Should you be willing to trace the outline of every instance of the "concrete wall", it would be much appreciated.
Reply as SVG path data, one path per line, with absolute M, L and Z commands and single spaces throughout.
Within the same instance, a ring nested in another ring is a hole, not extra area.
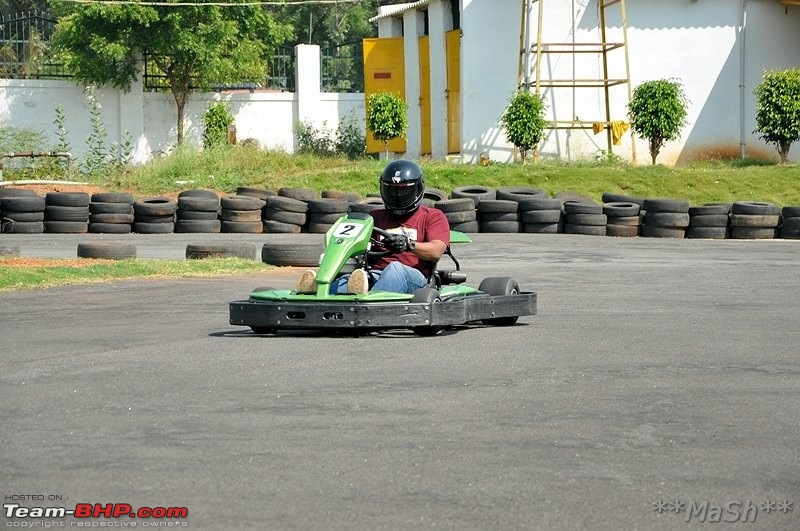
M 243 91 L 192 94 L 185 108 L 185 139 L 188 146 L 202 146 L 203 116 L 208 105 L 212 102 L 221 100 L 229 103 L 235 119 L 238 140 L 255 137 L 263 147 L 291 152 L 295 149 L 294 126 L 299 119 L 335 132 L 340 119 L 353 114 L 362 125 L 365 121 L 364 98 L 362 93 L 346 94 L 320 92 L 319 47 L 302 45 L 297 50 L 297 92 Z M 58 140 L 54 119 L 56 105 L 63 105 L 66 115 L 66 125 L 73 155 L 81 159 L 87 152 L 86 138 L 91 132 L 89 109 L 82 88 L 71 81 L 41 81 L 0 79 L 0 125 L 31 129 L 43 132 L 55 147 Z M 97 91 L 103 122 L 108 134 L 107 144 L 122 143 L 126 131 L 131 132 L 135 145 L 134 162 L 143 163 L 153 156 L 175 149 L 177 135 L 177 110 L 171 93 L 145 92 L 138 81 L 128 93 L 105 87 Z

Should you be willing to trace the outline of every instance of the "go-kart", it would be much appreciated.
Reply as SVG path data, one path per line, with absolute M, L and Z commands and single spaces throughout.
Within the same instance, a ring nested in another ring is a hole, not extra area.
M 410 294 L 371 290 L 363 294 L 331 294 L 329 290 L 334 279 L 357 268 L 369 269 L 370 259 L 388 254 L 373 234 L 389 238 L 389 233 L 375 226 L 370 214 L 354 212 L 340 218 L 325 234 L 325 244 L 316 278 L 316 293 L 305 294 L 292 290 L 257 288 L 250 294 L 249 299 L 229 302 L 230 324 L 248 326 L 257 334 L 271 334 L 281 330 L 332 330 L 364 332 L 391 329 L 410 329 L 418 335 L 434 335 L 449 326 L 477 323 L 500 326 L 514 325 L 520 316 L 535 315 L 537 311 L 537 293 L 521 291 L 516 280 L 508 277 L 487 277 L 476 288 L 465 285 L 466 275 L 461 272 L 459 263 L 448 247 L 445 253 L 454 264 L 455 269 L 443 270 L 435 268 L 428 285 Z M 451 243 L 470 243 L 471 239 L 464 233 L 451 230 Z

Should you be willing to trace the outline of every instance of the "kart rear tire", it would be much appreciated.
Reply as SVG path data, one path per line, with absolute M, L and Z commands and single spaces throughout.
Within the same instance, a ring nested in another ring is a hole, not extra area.
M 440 293 L 436 289 L 427 287 L 415 289 L 411 302 L 414 303 L 426 303 L 430 304 L 441 303 Z M 412 328 L 413 333 L 420 336 L 428 337 L 436 335 L 442 330 L 442 327 L 432 326 L 420 326 Z
M 486 293 L 491 296 L 495 296 L 514 295 L 519 293 L 520 289 L 517 281 L 509 277 L 486 277 L 479 285 L 479 291 Z M 482 324 L 497 326 L 513 326 L 517 321 L 520 316 L 511 316 L 509 317 L 504 317 L 485 319 L 481 320 Z

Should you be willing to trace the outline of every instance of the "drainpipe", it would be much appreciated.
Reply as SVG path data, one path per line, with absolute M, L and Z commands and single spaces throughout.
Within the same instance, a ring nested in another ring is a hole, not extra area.
M 748 0 L 742 0 L 740 16 L 740 44 L 739 48 L 740 54 L 740 81 L 739 85 L 740 95 L 740 158 L 743 159 L 746 157 L 746 144 L 745 140 L 746 136 L 745 125 L 745 100 L 746 102 L 745 86 L 746 46 L 747 7 Z

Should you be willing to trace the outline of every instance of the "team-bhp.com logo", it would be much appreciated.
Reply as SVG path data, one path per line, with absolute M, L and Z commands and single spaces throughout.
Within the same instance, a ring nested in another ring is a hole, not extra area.
M 187 526 L 185 520 L 188 516 L 188 507 L 141 507 L 135 508 L 127 503 L 109 503 L 103 504 L 77 503 L 74 508 L 60 507 L 26 507 L 16 503 L 6 503 L 3 505 L 5 517 L 9 519 L 6 523 L 6 527 L 18 527 L 12 522 L 27 519 L 63 519 L 67 517 L 71 517 L 78 520 L 69 522 L 70 527 L 95 526 L 90 522 L 102 518 L 118 520 L 126 526 L 136 527 L 135 519 L 141 519 L 141 527 L 164 527 L 165 523 L 169 522 L 168 527 Z M 58 527 L 66 527 L 66 522 L 59 522 Z

